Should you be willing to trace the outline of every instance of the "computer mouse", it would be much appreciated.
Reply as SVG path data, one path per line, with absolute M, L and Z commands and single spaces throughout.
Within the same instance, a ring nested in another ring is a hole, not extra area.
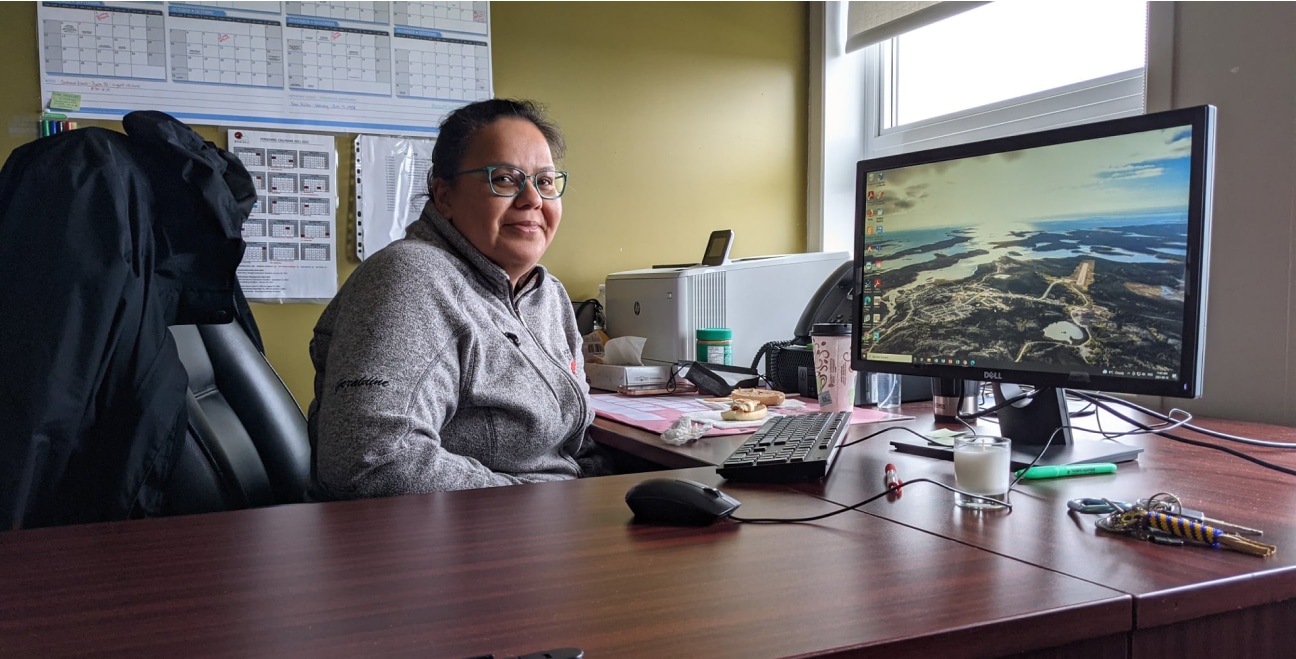
M 657 478 L 639 482 L 627 491 L 625 499 L 627 504 L 634 513 L 636 520 L 651 523 L 679 526 L 706 526 L 721 518 L 728 516 L 741 505 L 739 501 L 713 487 L 689 480 L 669 478 Z

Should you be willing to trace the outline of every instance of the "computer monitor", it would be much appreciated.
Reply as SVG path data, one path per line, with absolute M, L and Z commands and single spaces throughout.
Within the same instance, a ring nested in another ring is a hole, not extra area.
M 998 411 L 1001 432 L 1022 452 L 1052 442 L 1041 463 L 1101 462 L 1133 458 L 1121 444 L 1073 440 L 1068 428 L 1064 388 L 1191 398 L 1201 395 L 1202 384 L 1215 108 L 1201 106 L 860 161 L 857 170 L 853 363 L 855 370 L 994 382 L 997 399 L 1014 398 L 1015 385 L 1033 385 L 1037 395 Z

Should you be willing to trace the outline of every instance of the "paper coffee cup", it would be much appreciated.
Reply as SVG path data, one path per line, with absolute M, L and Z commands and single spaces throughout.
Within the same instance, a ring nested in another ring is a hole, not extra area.
M 840 411 L 851 411 L 854 405 L 856 377 L 851 367 L 851 332 L 848 324 L 821 323 L 813 325 L 811 337 L 818 392 L 818 400 L 821 410 L 833 412 Z

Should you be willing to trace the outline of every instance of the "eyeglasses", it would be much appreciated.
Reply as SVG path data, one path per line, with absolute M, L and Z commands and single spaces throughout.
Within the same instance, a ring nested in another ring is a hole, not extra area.
M 519 169 L 511 166 L 488 166 L 481 168 L 462 171 L 452 176 L 452 178 L 466 174 L 480 172 L 486 172 L 491 192 L 496 196 L 505 197 L 516 197 L 526 189 L 529 179 L 541 197 L 547 200 L 559 199 L 564 193 L 568 175 L 566 171 L 544 170 L 529 176 Z

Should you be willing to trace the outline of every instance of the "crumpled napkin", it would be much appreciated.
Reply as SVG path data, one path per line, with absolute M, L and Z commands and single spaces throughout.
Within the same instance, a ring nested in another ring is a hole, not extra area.
M 707 421 L 695 419 L 686 414 L 677 419 L 668 429 L 661 434 L 662 441 L 670 445 L 681 446 L 698 439 L 713 428 L 713 424 Z

